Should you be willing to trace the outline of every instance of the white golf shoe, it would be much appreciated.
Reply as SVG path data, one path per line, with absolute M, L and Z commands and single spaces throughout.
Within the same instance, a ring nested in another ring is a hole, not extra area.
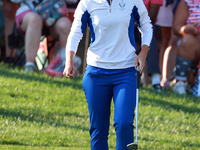
M 175 84 L 173 89 L 175 93 L 182 94 L 186 94 L 186 86 L 184 82 L 183 81 L 179 81 L 176 83 Z

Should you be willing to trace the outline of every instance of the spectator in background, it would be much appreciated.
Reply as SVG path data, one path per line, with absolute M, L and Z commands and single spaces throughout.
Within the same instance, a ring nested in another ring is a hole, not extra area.
M 19 5 L 11 2 L 10 0 L 3 0 L 3 8 L 4 22 L 4 26 L 5 42 L 5 58 L 2 58 L 2 60 L 6 63 L 7 63 L 11 60 L 12 61 L 14 61 L 14 54 L 15 53 L 11 54 L 11 51 L 8 45 L 8 35 L 12 34 L 15 20 L 15 15 L 17 8 L 18 10 Z
M 196 1 L 192 0 L 181 0 L 179 4 L 175 13 L 174 19 L 173 28 L 174 33 L 180 37 L 181 37 L 181 42 L 179 47 L 178 48 L 177 58 L 176 63 L 176 82 L 174 86 L 174 92 L 177 93 L 182 94 L 186 94 L 186 84 L 188 72 L 190 68 L 192 65 L 197 66 L 198 63 L 200 59 L 200 9 L 199 4 L 200 4 L 199 0 Z
M 155 37 L 156 31 L 155 24 L 157 16 L 160 6 L 162 6 L 163 2 L 163 0 L 144 0 L 144 3 L 148 11 L 148 13 L 153 25 L 153 36 L 151 46 L 147 56 L 148 75 L 151 76 L 152 85 L 152 89 L 153 89 L 160 91 L 161 90 L 160 83 L 160 77 L 159 60 L 159 50 L 157 44 L 156 35 Z
M 168 46 L 170 40 L 171 34 L 171 29 L 173 21 L 173 9 L 174 5 L 173 1 L 169 1 L 172 3 L 168 3 L 168 0 L 163 0 L 163 6 L 160 7 L 157 18 L 156 25 L 160 26 L 161 30 L 161 42 L 160 51 L 159 60 L 160 68 L 162 68 L 162 64 L 163 56 L 165 50 Z
M 173 75 L 173 71 L 175 68 L 176 64 L 177 50 L 178 46 L 177 43 L 179 39 L 180 38 L 175 35 L 174 35 L 173 31 L 171 31 L 171 35 L 170 40 L 168 46 L 164 51 L 164 55 L 162 60 L 163 60 L 161 64 L 162 73 L 161 80 L 161 85 L 162 89 L 165 89 L 166 90 L 170 88 L 170 81 L 174 78 Z
M 35 63 L 35 59 L 39 45 L 40 41 L 40 38 L 42 34 L 42 29 L 46 29 L 51 36 L 55 39 L 59 40 L 60 46 L 61 49 L 65 47 L 66 45 L 67 38 L 70 31 L 71 26 L 71 22 L 69 18 L 66 16 L 59 18 L 52 26 L 48 27 L 44 26 L 42 18 L 36 13 L 31 10 L 30 7 L 34 10 L 34 6 L 33 4 L 34 0 L 27 0 L 26 2 L 29 6 L 25 5 L 27 4 L 22 3 L 16 13 L 16 17 L 15 19 L 18 30 L 21 34 L 25 34 L 25 50 L 26 62 L 24 71 L 30 73 L 30 72 L 34 72 L 36 68 Z M 11 0 L 14 2 L 20 2 L 20 0 Z M 34 1 L 37 2 L 39 1 Z
M 161 82 L 160 84 L 163 89 L 169 89 L 170 87 L 170 79 L 176 62 L 177 44 L 177 43 L 179 39 L 180 38 L 173 34 L 172 27 L 174 15 L 173 11 L 175 6 L 177 5 L 178 0 L 170 1 L 172 0 L 164 0 L 163 6 L 160 7 L 158 14 L 156 25 L 160 26 L 161 30 L 161 42 L 159 58 L 160 69 L 162 70 L 161 77 Z

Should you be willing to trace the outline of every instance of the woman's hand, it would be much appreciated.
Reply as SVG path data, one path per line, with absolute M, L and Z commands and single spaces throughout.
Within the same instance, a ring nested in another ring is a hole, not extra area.
M 75 75 L 75 68 L 73 64 L 67 64 L 66 62 L 65 67 L 65 68 L 63 72 L 64 75 L 69 78 L 72 77 L 76 76 Z
M 67 51 L 66 54 L 66 59 L 65 68 L 63 72 L 64 75 L 69 78 L 72 77 L 76 76 L 75 75 L 75 68 L 73 64 L 73 59 L 75 55 L 76 54 L 72 51 Z

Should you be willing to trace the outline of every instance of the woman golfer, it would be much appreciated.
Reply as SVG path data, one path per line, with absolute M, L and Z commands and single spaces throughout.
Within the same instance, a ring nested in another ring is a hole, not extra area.
M 110 113 L 111 101 L 113 98 L 114 104 L 114 125 L 116 132 L 117 139 L 116 140 L 116 150 L 127 150 L 126 145 L 133 142 L 133 129 L 134 111 L 136 103 L 136 71 L 135 69 L 139 63 L 141 72 L 144 66 L 149 47 L 152 37 L 152 26 L 145 6 L 142 0 L 80 0 L 74 15 L 74 21 L 67 41 L 66 50 L 66 65 L 63 74 L 68 77 L 74 77 L 75 73 L 75 69 L 73 63 L 73 58 L 75 55 L 79 42 L 83 36 L 84 31 L 88 24 L 91 35 L 91 42 L 87 52 L 87 67 L 83 79 L 83 87 L 86 97 L 88 105 L 90 122 L 91 150 L 108 150 L 108 139 L 110 119 Z M 136 47 L 134 35 L 134 30 L 135 20 L 137 23 L 138 27 L 142 33 L 142 48 L 138 56 L 136 53 L 137 48 Z

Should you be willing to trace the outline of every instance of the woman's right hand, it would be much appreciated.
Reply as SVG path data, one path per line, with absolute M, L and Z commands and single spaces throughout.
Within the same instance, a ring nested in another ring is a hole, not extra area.
M 66 62 L 65 67 L 65 68 L 63 72 L 64 75 L 69 78 L 72 77 L 76 76 L 75 75 L 75 68 L 73 64 L 67 64 Z
M 76 54 L 72 51 L 67 51 L 66 54 L 66 59 L 65 68 L 63 72 L 64 75 L 69 78 L 72 77 L 76 76 L 75 75 L 75 68 L 73 64 L 73 59 L 75 55 Z

